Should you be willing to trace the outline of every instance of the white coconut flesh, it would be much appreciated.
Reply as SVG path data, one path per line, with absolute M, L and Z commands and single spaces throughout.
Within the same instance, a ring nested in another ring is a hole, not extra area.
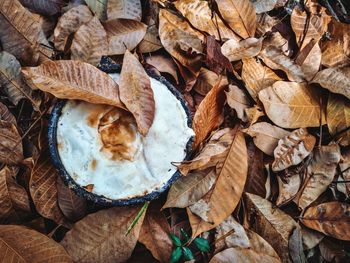
M 91 192 L 112 199 L 126 199 L 143 196 L 160 188 L 173 176 L 177 169 L 172 163 L 182 161 L 186 154 L 186 144 L 194 134 L 193 130 L 189 128 L 187 115 L 181 103 L 169 90 L 163 83 L 151 78 L 151 85 L 154 93 L 155 103 L 155 116 L 152 126 L 145 137 L 139 134 L 133 117 L 127 112 L 110 106 L 93 104 L 81 101 L 68 101 L 63 108 L 57 127 L 57 139 L 59 155 L 63 166 L 76 183 L 83 187 L 89 186 Z M 119 74 L 109 74 L 118 83 Z

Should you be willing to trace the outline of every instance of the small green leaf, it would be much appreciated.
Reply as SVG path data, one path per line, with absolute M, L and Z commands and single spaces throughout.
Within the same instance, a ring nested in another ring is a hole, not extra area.
M 199 237 L 198 237 L 193 241 L 197 248 L 202 252 L 208 252 L 210 251 L 210 247 L 209 243 L 206 239 Z
M 189 235 L 185 232 L 183 228 L 180 229 L 182 235 L 184 239 L 184 244 L 186 244 L 190 239 Z
M 170 232 L 169 236 L 171 239 L 173 243 L 176 247 L 181 247 L 181 240 L 175 235 L 171 233 Z
M 174 249 L 171 255 L 169 263 L 174 263 L 178 262 L 182 255 L 182 251 L 181 247 L 176 247 L 175 250 Z
M 182 250 L 183 248 L 183 254 L 186 261 L 191 260 L 195 259 L 194 258 L 194 257 L 191 250 L 187 247 L 183 247 Z

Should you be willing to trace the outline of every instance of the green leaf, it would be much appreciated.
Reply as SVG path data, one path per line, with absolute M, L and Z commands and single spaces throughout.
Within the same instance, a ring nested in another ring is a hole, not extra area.
M 174 249 L 171 255 L 169 263 L 174 263 L 178 262 L 182 255 L 182 251 L 181 247 L 176 247 L 175 251 Z
M 170 232 L 169 236 L 171 239 L 173 243 L 176 247 L 180 247 L 182 246 L 181 241 L 177 236 L 171 233 Z
M 198 237 L 193 241 L 197 248 L 202 252 L 208 252 L 210 251 L 210 247 L 209 243 L 206 239 L 199 237 Z
M 194 257 L 191 250 L 187 247 L 182 247 L 183 251 L 183 254 L 186 261 L 191 260 L 195 259 L 194 258 Z
M 183 239 L 184 237 L 184 242 L 182 243 L 186 244 L 190 239 L 189 235 L 185 232 L 183 228 L 180 229 Z

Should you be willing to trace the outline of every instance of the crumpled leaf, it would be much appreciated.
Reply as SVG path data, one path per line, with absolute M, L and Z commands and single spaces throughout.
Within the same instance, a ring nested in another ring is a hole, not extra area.
M 255 7 L 256 13 L 259 14 L 273 10 L 278 0 L 251 0 L 251 1 Z
M 250 58 L 258 55 L 261 51 L 263 38 L 258 39 L 251 37 L 253 38 L 248 38 L 244 40 L 238 41 L 234 39 L 231 39 L 227 41 L 222 45 L 221 50 L 223 54 L 224 55 L 231 61 L 237 61 L 246 58 Z
M 6 164 L 14 165 L 20 163 L 24 159 L 23 154 L 22 140 L 20 135 L 15 125 L 12 123 L 2 120 L 0 120 L 0 162 Z
M 139 130 L 142 135 L 146 135 L 153 122 L 154 117 L 155 113 L 155 105 L 153 93 L 151 86 L 150 78 L 148 76 L 143 67 L 136 57 L 127 50 L 124 56 L 122 69 L 121 71 L 119 84 L 120 92 L 120 98 L 125 105 L 128 109 L 134 116 Z
M 220 14 L 221 14 L 225 22 L 230 26 L 232 30 L 244 39 L 250 37 L 254 37 L 255 32 L 256 28 L 256 14 L 254 5 L 248 0 L 216 0 Z
M 71 230 L 67 232 L 64 238 L 60 243 L 70 255 L 74 262 L 88 263 L 89 262 L 94 263 L 98 262 L 113 263 L 124 262 L 130 257 L 138 239 L 141 226 L 144 218 L 144 213 L 128 235 L 125 234 L 128 228 L 136 216 L 141 206 L 134 206 L 132 207 L 115 207 L 98 211 L 85 217 L 81 220 L 77 222 Z
M 60 12 L 61 8 L 65 5 L 65 1 L 63 0 L 20 0 L 21 4 L 26 7 L 33 11 L 42 15 L 51 16 L 56 14 Z
M 144 37 L 148 26 L 138 21 L 127 19 L 116 19 L 114 20 L 110 20 L 104 23 L 104 27 L 107 33 L 108 37 L 108 54 L 113 55 L 124 54 L 128 48 L 128 50 L 133 50 L 141 41 Z
M 108 0 L 84 0 L 86 3 L 90 8 L 95 15 L 102 21 L 108 20 L 107 19 L 107 6 Z
M 277 81 L 271 86 L 259 92 L 259 100 L 263 103 L 265 111 L 268 117 L 277 125 L 284 128 L 316 127 L 320 125 L 320 114 L 319 95 L 311 88 L 304 83 L 287 82 L 283 81 Z M 325 123 L 325 118 L 323 110 L 322 113 L 322 123 Z
M 317 206 L 310 207 L 304 212 L 300 221 L 306 226 L 310 228 L 323 233 L 327 235 L 338 239 L 343 240 L 350 241 L 350 219 L 349 214 L 350 208 L 349 204 L 336 201 L 329 202 L 323 203 Z
M 91 65 L 80 61 L 62 60 L 58 61 L 48 61 L 37 67 L 23 68 L 22 71 L 28 83 L 43 91 L 48 92 L 59 98 L 76 99 L 83 100 L 91 103 L 102 104 L 106 104 L 118 107 L 124 108 L 124 106 L 120 100 L 118 86 L 110 76 Z
M 273 156 L 274 149 L 277 147 L 278 143 L 279 140 L 289 135 L 289 132 L 283 129 L 266 122 L 260 122 L 252 125 L 248 128 L 243 131 L 252 137 L 253 137 L 254 143 L 258 148 L 268 155 Z
M 229 91 L 224 93 L 226 93 L 227 103 L 231 108 L 235 109 L 238 118 L 242 120 L 243 122 L 247 122 L 248 120 L 244 110 L 250 107 L 250 103 L 249 99 L 243 90 L 239 89 L 237 86 L 233 85 L 229 85 Z
M 139 0 L 108 0 L 107 7 L 107 14 L 108 20 L 124 18 L 122 19 L 130 19 L 138 21 L 141 21 L 142 15 L 142 10 L 141 1 Z
M 281 171 L 290 167 L 298 164 L 302 162 L 312 151 L 314 147 L 316 142 L 316 138 L 312 135 L 308 133 L 308 132 L 304 127 L 299 129 L 295 130 L 285 137 L 279 140 L 278 145 L 274 151 L 274 155 L 275 159 L 272 165 L 272 170 L 276 172 L 277 171 Z

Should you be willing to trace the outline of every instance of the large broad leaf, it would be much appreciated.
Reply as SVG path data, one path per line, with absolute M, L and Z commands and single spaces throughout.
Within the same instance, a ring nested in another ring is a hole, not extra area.
M 107 33 L 108 37 L 108 54 L 113 55 L 124 54 L 126 50 L 133 50 L 140 42 L 144 37 L 148 26 L 138 21 L 127 19 L 116 19 L 114 20 L 110 20 L 104 23 L 104 27 Z
M 316 127 L 320 125 L 320 121 L 322 117 L 322 123 L 325 123 L 325 118 L 323 110 L 321 118 L 320 113 L 319 95 L 304 83 L 287 82 L 283 81 L 277 81 L 271 86 L 259 92 L 259 100 L 263 103 L 266 113 L 271 120 L 280 127 L 287 128 Z
M 71 263 L 73 262 L 62 246 L 46 236 L 36 231 L 23 226 L 9 225 L 0 225 L 0 241 L 1 245 L 0 252 L 2 261 L 8 263 L 13 263 L 17 262 L 24 263 L 34 262 L 39 263 L 55 262 L 66 263 Z
M 107 20 L 107 6 L 108 0 L 85 0 L 86 3 L 97 17 L 102 21 Z
M 16 119 L 12 113 L 11 113 L 7 107 L 7 106 L 0 102 L 0 120 L 6 121 L 15 125 L 17 124 Z
M 118 84 L 109 76 L 92 65 L 79 61 L 62 60 L 58 61 L 49 61 L 42 64 L 38 67 L 24 68 L 22 71 L 27 81 L 32 85 L 43 91 L 48 92 L 59 98 L 74 99 L 84 100 L 91 103 L 102 104 L 106 104 L 118 107 L 124 107 L 119 98 L 119 91 Z
M 320 204 L 320 205 L 308 208 L 302 216 L 301 221 L 305 226 L 323 233 L 329 236 L 339 239 L 349 241 L 350 239 L 350 219 L 349 215 L 350 211 L 350 204 L 335 201 L 329 202 Z
M 220 12 L 226 23 L 230 26 L 232 30 L 245 39 L 249 37 L 254 37 L 256 28 L 256 14 L 254 5 L 252 4 L 250 0 L 216 0 Z
M 30 65 L 37 64 L 38 60 L 45 60 L 52 56 L 52 49 L 39 45 L 42 43 L 46 45 L 49 45 L 44 36 L 39 23 L 35 19 L 33 15 L 20 4 L 18 0 L 2 0 L 0 4 L 0 41 L 4 50 L 12 54 L 24 65 Z
M 256 38 L 247 38 L 247 39 L 239 41 L 232 39 L 229 40 L 224 43 L 221 48 L 222 53 L 231 61 L 237 61 L 246 58 L 250 58 L 255 56 L 258 55 L 262 47 L 262 44 L 263 38 L 258 39 Z
M 122 69 L 121 72 L 119 84 L 120 84 L 120 97 L 122 101 L 128 109 L 134 116 L 139 130 L 142 135 L 146 135 L 153 122 L 154 117 L 155 113 L 155 106 L 153 90 L 152 91 L 150 79 L 143 67 L 136 57 L 127 50 L 124 56 Z
M 138 21 L 141 21 L 142 15 L 142 10 L 141 1 L 139 0 L 108 0 L 107 9 L 107 14 L 108 20 L 123 18 L 126 19 L 130 19 Z
M 94 263 L 98 262 L 111 263 L 125 262 L 130 257 L 138 239 L 140 230 L 143 221 L 144 213 L 128 235 L 125 235 L 128 229 L 128 228 L 135 218 L 141 206 L 135 206 L 133 207 L 116 207 L 103 210 L 89 215 L 77 222 L 74 226 L 65 236 L 61 243 L 63 246 L 71 256 L 74 262 L 88 263 L 89 262 Z
M 212 15 L 212 12 L 209 6 L 208 2 L 204 1 L 194 0 L 180 0 L 175 2 L 175 7 L 180 11 L 183 16 L 187 18 L 192 25 L 198 30 L 206 32 L 210 35 L 216 36 L 214 37 L 219 40 L 220 38 L 225 39 L 234 39 L 238 40 L 239 38 L 230 28 L 226 27 L 220 17 L 216 14 Z
M 35 12 L 43 15 L 50 16 L 54 15 L 60 12 L 61 8 L 65 5 L 65 1 L 63 0 L 20 0 L 21 4 L 26 7 Z
M 24 157 L 23 156 L 22 139 L 15 125 L 12 123 L 6 121 L 0 120 L 0 161 L 1 163 L 10 164 L 16 164 L 22 161 Z
M 70 35 L 78 30 L 80 26 L 90 21 L 93 17 L 92 13 L 87 6 L 83 5 L 79 5 L 72 8 L 65 13 L 60 17 L 58 22 L 54 31 L 54 39 L 53 41 L 56 49 L 60 51 L 64 51 L 67 47 L 66 47 L 68 39 Z

